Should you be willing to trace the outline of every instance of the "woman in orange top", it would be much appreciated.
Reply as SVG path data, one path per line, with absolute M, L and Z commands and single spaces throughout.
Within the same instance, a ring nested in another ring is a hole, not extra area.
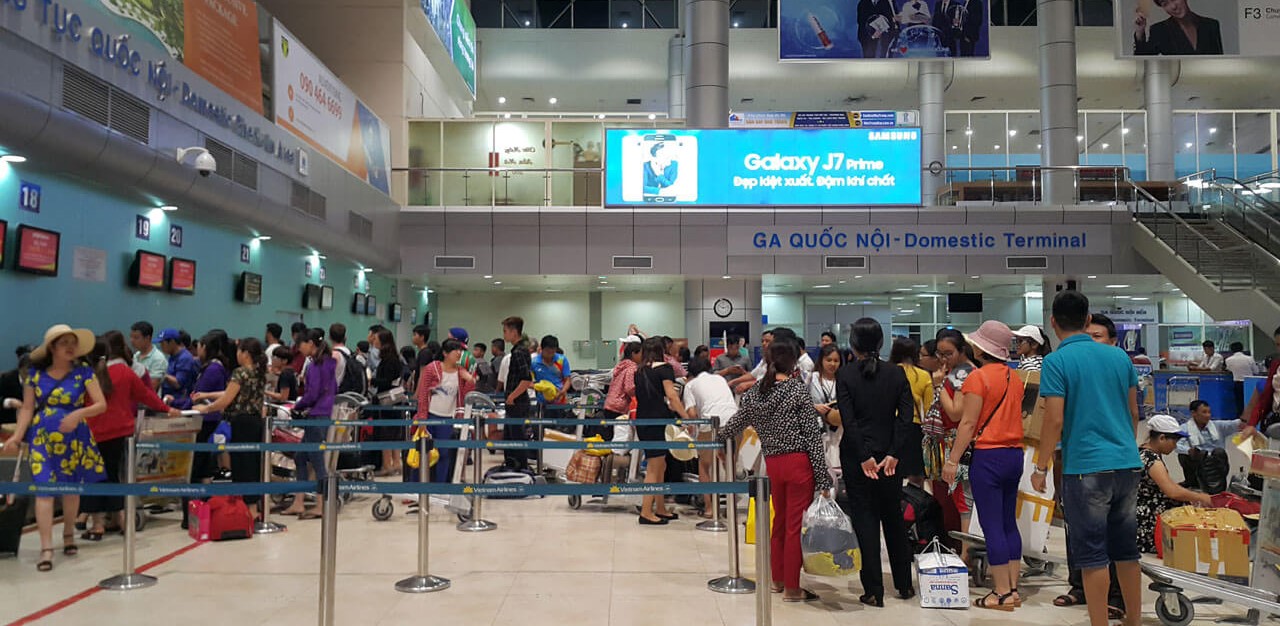
M 1021 410 L 1024 393 L 1023 387 L 1007 364 L 1013 334 L 1007 325 L 997 321 L 987 321 L 976 331 L 965 336 L 973 347 L 980 367 L 967 378 L 963 386 L 963 411 L 955 442 L 943 471 L 944 481 L 954 482 L 961 457 L 972 441 L 974 445 L 969 474 L 971 488 L 986 542 L 991 575 L 994 582 L 993 591 L 973 604 L 979 608 L 1011 610 L 1022 604 L 1017 586 L 1022 550 L 1022 542 L 1017 526 L 1016 506 L 1024 459 L 1021 441 L 1023 436 Z

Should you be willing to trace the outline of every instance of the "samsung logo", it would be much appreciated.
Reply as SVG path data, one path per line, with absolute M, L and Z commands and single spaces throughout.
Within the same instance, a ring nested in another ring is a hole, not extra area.
M 890 131 L 870 131 L 869 141 L 913 141 L 919 139 L 919 130 L 892 130 Z

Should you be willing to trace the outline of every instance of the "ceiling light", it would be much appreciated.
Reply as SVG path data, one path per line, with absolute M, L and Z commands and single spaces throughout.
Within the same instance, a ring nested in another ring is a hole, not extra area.
M 1127 284 L 1111 284 L 1104 287 L 1110 289 L 1123 289 L 1131 287 Z
M 15 164 L 19 163 L 23 163 L 27 161 L 26 157 L 14 154 L 7 154 L 0 157 L 0 162 L 11 163 Z
M 511 114 L 509 113 L 505 113 L 503 116 L 504 119 L 509 119 L 511 118 Z
M 1043 291 L 1032 291 L 1026 293 L 1024 297 L 1031 298 L 1043 298 Z
M 494 281 L 493 284 L 495 285 L 499 285 L 503 284 L 502 281 Z
M 926 288 L 929 286 L 926 284 L 919 284 L 915 285 L 911 285 L 915 288 L 922 289 L 922 288 Z
M 1095 279 L 1098 277 L 1095 275 L 1090 275 L 1086 277 L 1089 279 Z
M 505 96 L 499 96 L 497 100 L 499 104 L 505 104 L 507 100 Z
M 973 131 L 970 127 L 965 130 L 965 135 L 967 136 L 971 136 L 973 135 Z
M 163 205 L 157 208 L 162 211 L 169 212 L 177 211 L 178 207 L 174 205 Z
M 1148 297 L 1131 297 L 1130 299 L 1134 301 L 1147 301 L 1151 299 Z
M 262 236 L 258 236 L 253 239 L 256 241 L 260 241 L 258 242 L 271 240 L 273 238 L 270 236 L 264 235 Z
M 1215 134 L 1218 132 L 1218 128 L 1214 127 L 1212 127 L 1208 129 L 1210 134 Z
M 484 275 L 483 278 L 486 279 L 491 279 L 494 277 L 491 275 Z
M 946 285 L 953 286 L 957 283 L 954 281 L 948 281 Z
M 958 146 L 954 145 L 950 148 L 953 150 L 958 150 Z
M 428 288 L 427 290 L 426 288 L 426 293 L 431 294 L 436 292 L 432 289 Z
M 838 284 L 845 284 L 848 282 L 845 280 L 840 280 L 839 279 Z
M 1077 135 L 1077 140 L 1078 142 L 1082 142 L 1084 140 L 1084 136 L 1082 135 Z
M 626 29 L 627 29 L 629 25 L 628 24 L 627 22 L 622 22 L 621 24 L 621 28 Z
M 1122 129 L 1122 134 L 1129 134 L 1130 130 L 1129 128 L 1125 127 L 1123 128 Z
M 1016 137 L 1018 133 L 1019 132 L 1015 129 L 1010 129 L 1007 134 L 1011 137 Z
M 596 118 L 602 120 L 606 118 L 605 114 L 598 114 Z
M 525 20 L 524 22 L 524 26 L 528 28 L 531 24 L 530 20 Z
M 1117 295 L 1113 298 L 1118 300 L 1125 299 L 1130 299 L 1130 296 L 1122 295 Z
M 1185 146 L 1185 148 L 1189 149 L 1193 147 L 1193 143 L 1189 142 L 1188 142 L 1184 144 Z
M 322 254 L 316 254 L 315 257 L 321 260 L 327 260 L 327 256 Z
M 1107 149 L 1110 147 L 1109 143 L 1105 143 L 1101 144 L 1102 149 Z
M 656 114 L 652 113 L 651 113 L 648 115 L 648 119 L 651 120 L 655 120 L 656 118 Z
M 554 105 L 558 103 L 558 98 L 554 97 L 550 97 L 548 100 L 549 104 L 550 104 Z
M 1037 145 L 1037 149 L 1042 149 L 1042 144 L 1038 143 Z
M 739 28 L 740 25 L 739 22 L 735 21 L 733 23 L 733 28 Z
M 970 279 L 974 279 L 975 280 L 980 279 L 980 276 L 976 275 L 972 275 L 974 276 L 970 276 Z
M 911 288 L 898 288 L 894 291 L 901 292 L 907 292 L 911 291 Z
M 732 278 L 732 276 L 730 275 L 723 275 L 722 278 L 723 279 L 727 280 Z
M 600 281 L 601 286 L 602 285 L 605 285 L 609 283 L 606 281 Z
M 606 280 L 607 278 L 607 276 L 602 275 L 597 277 L 599 281 L 600 280 Z
M 814 285 L 813 288 L 816 289 L 824 289 L 829 288 L 832 286 L 829 284 L 823 284 L 819 285 Z
M 856 279 L 861 279 L 864 277 L 860 275 L 857 275 L 853 277 Z

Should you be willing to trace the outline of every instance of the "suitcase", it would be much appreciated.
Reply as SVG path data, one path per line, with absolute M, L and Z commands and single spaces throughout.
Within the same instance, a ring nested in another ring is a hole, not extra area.
M 0 554 L 17 554 L 23 531 L 28 519 L 32 497 L 19 495 L 0 497 Z M 13 482 L 18 482 L 23 477 L 25 464 L 21 455 L 0 459 L 0 476 L 10 476 Z
M 240 496 L 214 496 L 207 501 L 208 517 L 208 538 L 212 541 L 218 541 L 238 539 L 247 539 L 252 537 L 254 526 L 254 517 Z
M 538 477 L 530 470 L 525 468 L 513 467 L 511 461 L 503 465 L 492 468 L 485 472 L 482 483 L 488 485 L 532 485 L 539 482 Z M 489 499 L 521 499 L 527 496 L 484 496 Z

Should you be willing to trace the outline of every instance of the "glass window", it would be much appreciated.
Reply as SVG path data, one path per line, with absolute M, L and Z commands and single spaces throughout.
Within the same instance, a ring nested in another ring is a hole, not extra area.
M 539 23 L 536 16 L 536 3 L 532 0 L 504 0 L 504 10 L 503 23 L 504 27 L 511 28 L 534 27 Z
M 608 0 L 575 0 L 573 7 L 575 28 L 610 28 L 610 21 L 609 4 Z
M 771 3 L 767 0 L 736 0 L 731 3 L 730 13 L 731 27 L 744 28 L 763 28 L 768 27 L 772 24 L 770 11 Z
M 639 0 L 611 0 L 610 5 L 612 14 L 610 28 L 643 28 L 643 16 Z
M 1088 151 L 1082 165 L 1115 166 L 1123 165 L 1122 152 L 1123 148 L 1122 133 L 1123 121 L 1121 113 L 1087 113 L 1086 118 L 1086 135 L 1088 139 Z
M 678 4 L 675 0 L 644 0 L 645 19 L 644 28 L 650 28 L 669 29 L 678 28 L 679 22 L 684 17 L 676 15 Z
M 478 28 L 501 28 L 503 25 L 502 4 L 502 0 L 473 0 L 471 7 L 474 19 Z
M 442 157 L 441 122 L 415 121 L 409 123 L 409 160 L 408 164 L 410 168 L 435 168 L 440 166 Z M 423 169 L 412 169 L 407 173 L 408 181 L 408 205 L 439 205 L 440 183 L 439 177 Z
M 1145 112 L 1127 112 L 1122 114 L 1123 124 L 1121 128 L 1121 135 L 1125 165 L 1130 169 L 1130 176 L 1132 180 L 1138 181 L 1147 180 L 1146 151 L 1145 136 L 1146 138 Z
M 1242 180 L 1272 171 L 1273 167 L 1272 148 L 1274 142 L 1271 136 L 1271 113 L 1262 113 L 1243 112 L 1235 114 L 1235 136 L 1237 160 L 1237 178 Z
M 969 125 L 969 114 L 947 114 L 945 118 L 946 122 L 945 140 L 946 144 L 946 163 L 949 168 L 970 168 L 969 149 L 969 141 L 972 131 Z M 972 180 L 972 175 L 968 172 L 961 171 L 947 174 L 950 178 L 949 182 L 968 182 Z
M 1077 0 L 1077 26 L 1112 26 L 1114 14 L 1111 0 Z
M 1233 117 L 1232 113 L 1201 113 L 1196 116 L 1197 122 L 1197 141 L 1199 153 L 1199 169 L 1215 169 L 1218 176 L 1235 177 L 1235 155 Z
M 1175 174 L 1179 178 L 1188 176 L 1200 170 L 1198 159 L 1196 117 L 1194 113 L 1174 113 L 1173 131 Z
M 538 5 L 540 24 L 543 28 L 572 28 L 571 5 L 570 0 L 538 0 Z
M 602 177 L 599 171 L 603 162 L 603 122 L 552 122 L 552 166 L 556 171 L 551 173 L 552 189 L 551 193 L 552 205 L 561 206 L 599 206 L 601 202 Z
M 995 113 L 973 113 L 970 117 L 970 125 L 973 133 L 967 136 L 972 168 L 992 168 L 986 171 L 973 171 L 973 180 L 1010 180 L 1011 173 L 1006 170 L 1009 164 L 1007 156 L 1007 133 L 1005 113 L 993 112 Z
M 1010 113 L 1008 128 L 1009 159 L 1012 166 L 1040 165 L 1041 161 L 1040 155 L 1041 145 L 1041 118 L 1038 112 Z

